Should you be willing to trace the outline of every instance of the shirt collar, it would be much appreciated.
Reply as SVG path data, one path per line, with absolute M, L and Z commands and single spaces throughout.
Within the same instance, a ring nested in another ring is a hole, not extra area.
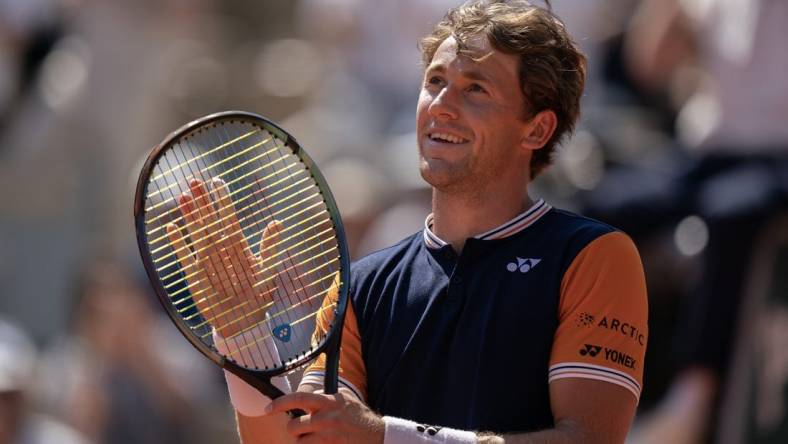
M 527 210 L 501 225 L 486 232 L 485 232 L 472 237 L 482 240 L 488 240 L 505 238 L 513 235 L 523 230 L 534 223 L 550 210 L 552 207 L 540 199 Z M 441 239 L 431 231 L 433 223 L 433 215 L 432 213 L 427 216 L 425 223 L 425 228 L 423 232 L 425 244 L 430 248 L 439 249 L 449 244 Z

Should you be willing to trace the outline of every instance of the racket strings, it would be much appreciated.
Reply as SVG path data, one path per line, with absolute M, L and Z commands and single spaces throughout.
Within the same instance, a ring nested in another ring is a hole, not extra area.
M 333 257 L 330 261 L 326 261 L 324 257 L 321 266 L 314 266 L 317 255 L 313 255 L 311 259 L 312 265 L 311 269 L 293 277 L 292 273 L 297 272 L 299 267 L 305 267 L 306 263 L 310 261 L 310 257 L 296 264 L 288 270 L 285 270 L 285 274 L 291 279 L 291 282 L 297 282 L 300 288 L 305 290 L 310 287 L 305 285 L 303 279 L 308 275 L 315 273 L 321 269 L 338 261 L 338 255 Z M 333 231 L 333 222 L 331 225 L 331 231 L 332 235 L 329 239 L 332 245 L 329 247 L 334 253 L 338 253 L 337 246 L 335 240 L 335 235 Z M 273 195 L 263 195 L 263 199 L 270 208 L 273 204 L 269 202 L 273 197 Z M 278 176 L 286 176 L 287 170 L 276 170 Z M 284 317 L 287 312 L 287 317 L 289 317 L 289 310 L 280 312 L 280 316 Z M 319 233 L 312 236 L 319 239 L 324 233 Z M 307 301 L 296 303 L 294 308 L 306 302 Z M 320 242 L 314 246 L 320 246 L 327 242 Z M 316 296 L 307 299 L 308 302 L 316 298 Z M 324 287 L 323 293 L 327 293 L 328 289 Z M 314 233 L 317 227 L 313 225 L 312 228 Z M 300 243 L 305 243 L 307 239 L 302 239 Z M 292 255 L 289 260 L 292 264 Z M 312 186 L 317 186 L 313 182 Z M 312 250 L 312 248 L 308 248 L 307 250 Z M 331 273 L 332 269 L 327 271 Z M 320 279 L 318 282 L 322 282 Z M 291 328 L 292 330 L 292 323 Z
M 249 348 L 255 346 L 259 347 L 262 342 L 274 337 L 273 334 L 260 338 L 258 338 L 243 345 L 242 345 L 236 350 L 229 352 L 226 356 L 238 356 L 243 352 Z M 320 307 L 317 311 L 316 311 L 293 321 L 290 324 L 291 326 L 300 324 L 302 322 L 309 320 L 311 318 L 316 317 L 326 311 L 333 310 L 333 306 Z M 314 344 L 309 349 L 302 352 L 299 354 L 305 354 L 314 349 Z M 296 355 L 290 359 L 284 361 L 295 360 L 300 356 Z M 321 340 L 327 335 L 321 334 L 318 340 Z
M 286 279 L 295 290 L 286 292 L 286 308 L 268 314 L 267 322 L 274 321 L 281 317 L 290 325 L 292 334 L 297 335 L 299 330 L 292 327 L 316 315 L 320 310 L 304 315 L 293 317 L 291 312 L 328 293 L 325 282 L 337 272 L 332 265 L 338 262 L 338 254 L 333 224 L 329 229 L 315 232 L 321 225 L 332 220 L 326 218 L 304 229 L 295 229 L 327 213 L 321 201 L 299 210 L 299 206 L 319 195 L 319 189 L 310 178 L 299 174 L 305 171 L 302 167 L 292 172 L 293 163 L 229 192 L 226 207 L 210 195 L 195 199 L 194 215 L 211 222 L 191 232 L 197 222 L 187 222 L 180 228 L 189 230 L 189 241 L 155 258 L 158 264 L 182 253 L 198 256 L 217 244 L 205 243 L 219 231 L 230 229 L 224 236 L 239 238 L 234 243 L 223 246 L 222 252 L 226 254 L 228 249 L 237 249 L 242 255 L 252 252 L 243 230 L 256 226 L 250 237 L 264 236 L 263 218 L 257 218 L 259 214 L 268 213 L 269 220 L 276 220 L 276 216 L 298 209 L 296 213 L 287 216 L 281 220 L 286 221 L 306 212 L 318 210 L 322 211 L 276 233 L 279 237 L 277 242 L 259 250 L 259 256 L 266 258 L 266 267 L 261 266 L 251 274 L 233 270 L 234 264 L 212 264 L 215 270 L 226 266 L 225 276 L 233 276 L 254 288 L 263 287 L 262 294 L 274 294 L 283 286 L 275 281 Z M 180 265 L 177 259 L 157 268 L 159 274 L 178 263 L 182 269 L 173 271 L 162 278 L 167 283 L 168 294 L 173 298 L 187 291 L 191 293 L 175 301 L 171 301 L 187 322 L 203 318 L 197 325 L 190 324 L 190 328 L 197 330 L 208 326 L 219 332 L 270 309 L 277 301 L 252 306 L 254 301 L 242 299 L 230 282 L 222 281 L 219 290 L 197 278 L 201 265 L 195 261 Z M 287 161 L 278 150 L 282 145 L 277 146 L 275 140 L 273 148 L 244 161 L 244 155 L 268 143 L 273 137 L 240 149 L 240 153 L 231 154 L 215 164 L 202 167 L 193 161 L 224 148 L 230 149 L 232 145 L 260 131 L 248 131 L 196 156 L 189 142 L 179 144 L 180 149 L 184 144 L 191 152 L 191 157 L 184 161 L 178 160 L 177 149 L 173 154 L 176 164 L 173 168 L 165 155 L 165 161 L 170 168 L 154 177 L 162 178 L 179 170 L 191 172 L 193 178 L 204 177 L 206 172 L 215 170 L 219 166 L 228 168 L 221 173 L 221 178 L 229 179 L 227 185 L 236 184 L 277 163 Z M 146 232 L 153 234 L 165 228 L 168 224 L 184 222 L 185 216 L 177 216 L 179 208 L 175 207 L 146 221 L 147 228 L 157 223 L 157 227 Z M 272 337 L 273 332 L 260 335 L 248 343 L 237 345 L 235 354 L 254 346 L 261 352 L 267 353 L 266 347 L 259 347 L 260 343 Z M 173 189 L 179 186 L 177 182 L 151 192 L 147 197 L 171 195 L 164 202 L 175 202 L 178 198 Z M 273 211 L 275 207 L 290 200 L 310 188 L 315 188 L 318 193 Z M 173 247 L 161 242 L 168 238 L 166 234 L 151 240 L 157 254 Z M 240 335 L 254 329 L 267 320 L 262 320 L 224 339 L 237 341 Z M 229 211 L 242 214 L 256 206 L 262 206 L 232 223 Z M 278 195 L 300 186 L 307 181 L 307 187 L 289 194 L 281 199 L 274 200 Z M 304 282 L 305 278 L 329 267 L 327 276 L 319 276 L 309 282 Z M 269 162 L 261 166 L 255 165 L 254 171 L 243 171 L 251 165 L 265 157 Z M 300 273 L 299 268 L 311 263 L 323 264 Z M 231 198 L 255 187 L 254 192 L 235 199 L 235 205 Z M 213 325 L 218 320 L 226 319 L 231 314 L 233 319 L 221 325 Z M 242 302 L 228 306 L 221 304 L 235 298 Z M 289 185 L 267 194 L 268 190 L 284 183 Z M 316 291 L 310 296 L 313 286 L 322 286 L 324 291 Z M 266 273 L 283 266 L 276 274 L 266 277 Z M 186 284 L 183 288 L 170 293 L 170 289 L 182 284 Z M 214 303 L 199 307 L 197 301 L 205 302 L 210 300 Z M 213 262 L 218 262 L 215 257 L 208 255 L 204 259 Z M 317 253 L 303 258 L 304 254 L 320 249 Z M 250 203 L 236 210 L 236 205 L 250 201 Z M 326 256 L 332 253 L 335 257 L 326 263 Z M 210 331 L 200 337 L 204 340 L 211 335 Z M 262 187 L 268 180 L 276 178 L 274 182 Z M 280 236 L 287 231 L 293 231 L 285 238 Z M 280 154 L 278 158 L 271 161 L 272 154 Z M 169 280 L 180 274 L 181 278 L 174 281 Z M 221 300 L 220 293 L 224 293 L 228 296 Z M 311 240 L 317 241 L 314 245 L 308 246 Z M 191 300 L 191 304 L 185 306 L 181 304 Z M 291 157 L 298 159 L 284 147 Z M 298 293 L 308 296 L 300 299 Z M 271 259 L 280 259 L 271 264 Z M 197 312 L 188 314 L 197 307 Z M 292 356 L 292 351 L 288 351 L 287 356 Z M 217 228 L 216 232 L 211 232 L 211 228 Z M 255 199 L 262 195 L 262 201 Z
M 234 177 L 227 185 L 233 185 L 253 175 L 258 172 L 271 167 L 278 162 L 284 161 L 287 159 L 283 157 L 261 166 L 256 169 L 249 171 L 241 176 Z M 177 205 L 176 206 L 156 217 L 158 219 L 177 214 L 178 210 Z M 154 205 L 157 206 L 162 206 L 173 202 L 177 200 L 177 197 L 173 196 Z M 233 172 L 229 170 L 225 172 L 217 175 L 214 177 L 221 179 L 229 172 Z M 276 175 L 276 170 L 267 176 L 258 180 L 264 180 Z M 200 177 L 204 177 L 204 173 L 200 172 L 193 172 L 191 176 L 197 177 L 193 175 L 198 173 Z M 276 151 L 280 147 L 275 147 L 270 150 L 271 152 Z M 171 187 L 179 185 L 177 182 L 167 186 Z M 296 166 L 295 164 L 291 164 L 285 167 L 290 168 Z M 246 188 L 253 186 L 255 183 L 249 183 Z M 239 192 L 244 190 L 237 190 L 234 192 Z M 268 186 L 276 185 L 275 183 Z M 263 156 L 261 154 L 258 159 Z M 152 220 L 148 222 L 154 222 Z
M 176 307 L 181 303 L 200 295 L 200 293 L 206 289 L 203 289 L 196 292 L 190 293 L 192 294 L 172 303 Z M 275 275 L 264 280 L 255 282 L 252 286 L 255 287 L 266 284 L 278 277 Z M 280 261 L 273 266 L 266 267 L 269 269 L 284 264 L 290 260 L 287 259 Z M 294 264 L 287 268 L 287 270 L 294 268 L 296 268 L 308 260 L 315 258 L 311 257 L 299 264 Z M 316 269 L 312 269 L 300 274 L 301 277 L 316 271 Z M 170 295 L 171 298 L 175 297 L 184 290 L 182 289 L 177 292 Z M 216 293 L 210 295 L 206 295 L 205 298 L 215 297 Z M 195 306 L 193 305 L 181 308 L 185 309 L 192 308 Z M 253 275 L 263 274 L 258 272 Z M 337 260 L 335 257 L 331 262 Z M 185 282 L 187 280 L 181 280 L 181 282 Z M 301 255 L 301 252 L 297 253 Z
M 306 292 L 310 285 L 305 285 L 303 281 L 307 275 L 311 275 L 316 274 L 319 270 L 327 268 L 325 276 L 329 277 L 337 273 L 339 258 L 338 244 L 336 241 L 336 233 L 332 230 L 332 234 L 329 238 L 331 241 L 326 251 L 331 251 L 332 255 L 330 260 L 324 257 L 319 265 L 316 265 L 316 258 L 320 255 L 314 255 L 310 258 L 312 263 L 310 269 L 296 276 L 293 282 L 298 282 L 301 288 Z M 319 273 L 314 283 L 319 284 L 324 289 L 305 301 L 297 303 L 296 307 L 315 299 L 328 293 L 330 287 L 326 287 L 325 283 L 326 279 L 319 279 Z M 309 257 L 301 262 L 296 264 L 292 267 L 292 271 L 286 269 L 285 272 L 292 280 L 292 273 L 298 270 L 298 267 L 305 267 L 306 263 L 310 261 Z M 310 346 L 310 351 L 314 343 L 314 334 L 307 334 L 307 342 Z M 274 317 L 289 315 L 290 310 L 283 310 Z M 303 317 L 295 322 L 297 324 L 311 317 L 308 315 Z M 288 170 L 278 170 L 280 177 L 286 174 Z M 271 199 L 274 195 L 268 195 L 268 197 L 263 196 L 266 201 Z M 313 236 L 319 239 L 323 233 Z M 313 231 L 317 230 L 317 226 L 313 225 Z M 319 246 L 326 242 L 320 242 Z M 334 228 L 333 223 L 331 223 L 332 229 Z M 292 256 L 289 261 L 292 263 Z M 333 304 L 334 309 L 337 304 Z
M 267 253 L 269 258 L 272 254 L 271 250 L 275 252 L 279 250 L 279 246 L 295 238 L 308 230 L 302 230 L 291 234 L 287 237 L 265 248 L 259 250 L 261 255 Z M 280 231 L 280 234 L 294 229 L 300 225 L 311 222 L 315 219 L 323 216 L 322 214 L 318 214 L 305 219 Z M 194 264 L 190 264 L 162 277 L 166 280 L 171 278 L 180 273 L 184 273 L 192 268 Z M 178 252 L 185 251 L 198 253 L 202 250 L 188 248 L 195 245 L 195 243 L 185 242 L 184 246 L 178 248 Z M 157 271 L 162 271 L 177 264 L 177 261 L 173 261 L 157 269 Z M 179 285 L 182 281 L 182 279 L 164 286 L 167 291 L 175 286 Z M 318 227 L 325 223 L 331 223 L 330 219 L 324 219 L 314 223 L 314 227 Z M 183 276 L 187 280 L 195 276 L 199 273 L 199 269 Z M 244 247 L 251 254 L 251 247 L 248 248 Z M 263 233 L 259 231 L 254 233 L 256 235 Z M 281 252 L 277 253 L 272 253 L 277 257 Z M 237 245 L 243 244 L 243 241 L 239 241 Z M 175 296 L 178 294 L 174 293 L 169 296 Z
M 205 238 L 209 237 L 216 236 L 218 231 L 224 231 L 220 228 L 214 231 L 209 231 L 210 226 L 216 225 L 219 221 L 218 220 L 195 230 L 193 234 L 198 240 L 187 245 L 192 248 L 198 242 L 204 242 Z M 270 215 L 276 216 L 286 212 L 296 206 L 316 197 L 320 197 L 320 194 L 314 194 L 281 209 Z M 271 208 L 262 208 L 238 220 L 239 223 L 244 222 L 249 219 L 270 209 Z M 154 261 L 154 264 L 177 255 L 182 250 L 178 250 L 160 257 Z M 228 233 L 223 234 L 229 237 L 243 234 L 244 229 L 241 227 Z M 320 201 L 300 211 L 298 215 L 322 205 L 322 199 Z M 201 238 L 197 235 L 200 230 L 208 233 L 205 237 Z M 173 261 L 161 267 L 156 271 L 173 265 Z M 160 251 L 169 245 L 166 244 L 156 250 Z M 255 235 L 262 234 L 264 229 L 255 232 Z M 195 249 L 196 253 L 204 250 Z M 288 220 L 293 218 L 292 215 L 287 218 Z M 193 227 L 194 223 L 186 225 Z M 285 199 L 278 203 L 286 202 Z
M 200 288 L 199 292 L 211 284 L 206 280 L 200 279 L 193 282 L 182 280 L 180 281 L 187 285 L 184 285 L 183 289 L 187 291 L 191 291 L 191 288 Z M 264 357 L 263 359 L 267 362 L 273 362 L 277 360 L 279 356 L 273 356 L 271 352 L 265 347 L 257 347 L 257 353 Z M 188 165 L 191 170 L 190 161 L 178 161 L 178 151 L 174 150 L 172 153 L 172 157 L 174 158 L 178 165 Z M 231 340 L 225 340 L 225 344 L 233 344 L 233 348 L 237 349 L 244 345 L 243 343 L 239 343 L 239 339 L 235 338 Z M 207 313 L 202 313 L 199 309 L 195 310 L 197 314 L 204 314 L 214 318 L 216 315 L 214 308 L 209 308 Z M 190 258 L 196 260 L 190 251 L 184 251 L 184 259 L 188 260 Z M 164 156 L 162 160 L 169 166 L 170 162 L 169 156 Z M 172 197 L 172 201 L 176 199 L 172 189 L 170 188 L 167 190 Z M 229 298 L 237 297 L 234 291 L 229 291 Z M 212 330 L 208 327 L 211 325 L 205 324 L 209 334 L 212 334 Z M 244 310 L 244 307 L 234 308 L 233 311 Z M 188 159 L 193 159 L 196 157 L 192 151 L 192 156 Z M 176 169 L 171 167 L 170 166 L 169 171 L 173 171 Z M 190 326 L 191 330 L 195 330 L 195 326 Z M 158 182 L 154 182 L 155 185 L 158 189 Z M 258 333 L 254 331 L 250 334 L 255 335 Z M 168 224 L 162 224 L 160 228 L 164 227 Z M 209 151 L 215 151 L 215 149 L 211 149 Z M 193 264 L 195 262 L 189 262 L 189 264 Z M 203 339 L 203 342 L 209 343 L 208 342 Z M 208 261 L 212 261 L 210 257 Z M 214 263 L 214 269 L 216 266 Z
M 297 289 L 296 291 L 305 291 L 306 288 L 310 286 L 319 284 L 328 279 L 333 279 L 334 277 L 330 275 L 321 277 L 310 283 L 305 287 Z M 274 305 L 274 301 L 267 303 L 258 308 L 263 309 L 267 309 Z M 183 318 L 185 320 L 189 320 L 198 316 L 202 316 L 198 312 Z M 283 310 L 270 316 L 271 320 L 272 319 L 277 317 L 285 312 L 285 310 Z M 210 321 L 206 319 L 200 324 L 193 327 L 197 328 L 206 324 Z M 298 304 L 309 302 L 311 297 L 303 301 Z M 226 300 L 231 299 L 233 296 L 229 296 Z M 224 327 L 217 327 L 218 330 Z M 323 292 L 319 293 L 323 295 Z
M 225 341 L 234 340 L 239 338 L 244 339 L 244 334 L 251 331 L 256 331 L 261 325 L 269 323 L 285 313 L 289 310 L 297 307 L 303 304 L 309 303 L 322 296 L 325 297 L 331 290 L 331 288 L 327 288 L 299 302 L 293 306 L 272 315 L 270 313 L 267 319 L 260 321 L 233 334 L 226 337 L 222 335 Z M 235 351 L 229 353 L 228 355 L 232 356 L 262 342 L 274 337 L 273 331 L 259 338 L 254 339 L 251 343 L 236 347 Z M 324 306 L 316 311 L 289 323 L 291 328 L 301 322 L 305 321 L 326 311 L 330 311 L 335 308 L 335 304 Z M 223 325 L 213 327 L 215 331 L 220 332 L 236 323 L 240 322 L 241 319 L 235 319 Z M 328 279 L 334 280 L 336 276 L 328 275 L 310 283 L 309 286 L 318 284 Z M 269 301 L 269 303 L 254 310 L 255 311 L 261 311 L 271 307 L 274 303 Z M 205 340 L 214 333 L 211 331 L 202 335 L 201 339 Z M 321 333 L 318 342 L 326 335 Z M 313 344 L 308 351 L 311 351 L 315 344 Z M 207 320 L 200 325 L 208 324 Z M 304 288 L 300 288 L 295 291 L 301 291 Z M 239 305 L 247 304 L 249 302 L 245 302 Z M 341 285 L 341 281 L 337 284 Z
M 176 165 L 176 166 L 164 171 L 148 180 L 151 182 L 156 182 L 169 174 L 174 176 L 176 171 L 178 171 L 189 164 L 197 161 L 239 141 L 259 132 L 259 129 L 255 129 L 245 134 L 214 147 L 201 154 L 191 158 L 182 163 Z M 149 198 L 158 194 L 160 194 L 167 190 L 169 187 L 148 195 Z M 150 211 L 157 207 L 154 206 L 145 208 L 145 212 Z M 174 181 L 172 185 L 176 185 L 178 183 Z M 200 171 L 206 171 L 204 169 Z
M 240 321 L 242 320 L 246 321 L 250 319 L 250 317 L 254 315 L 254 311 L 249 312 L 245 306 L 236 306 L 231 306 L 231 310 L 235 319 Z M 238 295 L 234 286 L 227 287 L 222 284 L 223 289 L 228 293 L 235 294 L 235 296 L 239 296 Z M 266 282 L 265 293 L 272 293 L 275 291 L 275 287 L 273 287 L 273 283 Z M 261 156 L 256 156 L 255 160 L 264 158 L 265 156 L 268 160 L 270 165 L 272 162 L 269 154 L 273 151 L 269 150 Z M 292 294 L 287 294 L 288 303 L 292 306 L 294 303 Z M 262 219 L 258 220 L 253 220 L 251 225 L 259 225 L 262 223 Z M 247 173 L 238 178 L 237 176 L 235 179 L 236 182 L 242 178 L 244 179 L 251 174 Z M 236 168 L 231 168 L 230 172 L 233 177 L 235 172 L 240 168 L 234 167 Z M 289 312 L 286 312 L 284 317 L 287 318 L 286 321 L 290 321 Z M 204 196 L 206 204 L 210 204 L 211 200 Z M 245 242 L 245 238 L 242 233 L 238 237 Z M 247 281 L 251 280 L 248 275 L 242 275 Z M 203 217 L 211 217 L 210 212 L 208 215 L 202 214 Z M 288 208 L 292 207 L 298 204 L 298 202 L 289 206 Z M 289 349 L 285 351 L 291 354 L 292 350 Z M 242 162 L 243 166 L 250 162 Z M 191 144 L 187 143 L 190 149 L 192 148 Z M 270 206 L 266 205 L 265 208 L 270 208 Z M 293 177 L 290 173 L 288 177 Z M 225 132 L 225 137 L 227 137 L 226 130 Z M 225 128 L 223 125 L 222 127 L 223 131 Z M 265 196 L 265 194 L 263 193 L 260 195 Z M 231 201 L 228 205 L 232 205 Z M 287 261 L 291 261 L 288 257 Z M 247 282 L 247 284 L 251 284 L 251 282 Z M 241 312 L 239 317 L 238 312 Z M 277 174 L 273 175 L 277 177 Z M 264 340 L 261 337 L 260 340 Z M 281 275 L 276 276 L 280 277 Z M 240 221 L 238 224 L 240 225 Z M 287 251 L 285 254 L 287 255 Z M 259 188 L 259 182 L 258 185 Z
M 287 310 L 283 310 L 273 315 L 269 315 L 267 319 L 254 324 L 225 337 L 225 339 L 232 339 L 258 327 L 263 323 L 273 321 L 278 316 L 284 314 Z M 332 290 L 329 288 L 316 293 L 309 297 L 301 301 L 297 304 L 304 304 L 312 302 L 318 297 L 327 295 Z M 235 319 L 221 326 L 214 327 L 215 331 L 220 331 L 240 321 Z M 274 303 L 270 302 L 269 303 L 254 310 L 263 310 L 271 307 Z M 209 333 L 200 337 L 204 339 L 211 335 L 213 333 Z M 267 336 L 261 339 L 266 339 L 272 336 Z M 328 277 L 333 279 L 333 275 Z M 316 280 L 313 284 L 318 284 Z M 288 307 L 290 308 L 296 308 L 295 307 Z
M 284 258 L 252 274 L 255 276 L 262 275 L 289 261 L 294 257 L 300 255 L 329 241 L 334 241 L 333 237 L 324 240 L 313 246 L 299 252 L 294 255 L 289 255 L 288 249 L 286 248 L 274 254 L 268 254 L 265 258 L 269 261 L 274 257 L 285 254 Z M 199 269 L 166 286 L 170 288 L 184 282 L 189 280 L 189 278 L 196 277 L 202 271 Z M 296 247 L 317 236 L 333 232 L 333 226 L 297 243 L 289 248 Z M 260 250 L 262 252 L 267 252 L 287 240 L 295 237 L 307 230 L 303 230 L 275 244 Z M 175 297 L 189 289 L 182 288 L 171 293 L 170 298 Z M 181 267 L 184 271 L 194 266 L 197 262 Z M 268 280 L 256 282 L 253 286 L 258 286 L 270 281 Z M 311 258 L 319 257 L 328 253 L 325 251 Z M 314 226 L 317 226 L 329 220 L 324 220 Z M 200 292 L 192 293 L 192 296 L 196 296 Z M 285 270 L 289 271 L 290 267 Z
M 177 205 L 171 209 L 145 222 L 147 223 L 151 223 L 169 216 L 176 215 L 175 219 L 171 219 L 172 222 L 180 222 L 183 220 L 183 216 L 177 216 L 179 211 Z M 254 183 L 250 183 L 230 192 L 230 197 L 243 192 L 255 185 Z M 284 161 L 287 158 L 280 158 L 268 164 L 260 166 L 260 167 L 249 172 L 254 173 L 270 167 L 275 163 Z M 246 177 L 240 177 L 224 183 L 228 186 L 233 185 Z M 149 236 L 162 229 L 162 227 L 160 226 L 145 233 Z M 264 181 L 272 177 L 277 173 L 272 173 L 259 179 L 259 181 Z M 247 195 L 238 200 L 238 201 L 242 202 L 255 196 L 253 195 Z M 285 165 L 285 168 L 292 168 L 296 166 L 295 164 Z M 278 183 L 270 183 L 269 187 L 278 185 Z M 166 204 L 171 202 L 175 199 L 167 199 Z M 156 240 L 165 238 L 163 236 Z M 252 174 L 247 174 L 247 176 Z
M 296 267 L 305 265 L 308 260 L 307 260 L 288 268 L 284 273 L 289 278 L 291 283 L 296 284 L 302 288 L 306 288 L 303 285 L 302 275 L 298 275 Z M 262 197 L 263 203 L 269 208 L 273 205 L 269 202 L 270 196 L 263 194 Z M 285 176 L 286 171 L 276 170 L 277 176 Z M 283 314 L 285 318 L 290 318 L 290 310 L 288 310 Z M 291 306 L 293 306 L 292 301 L 292 294 L 288 294 L 288 297 L 291 301 Z M 288 257 L 288 261 L 292 264 L 293 258 L 292 257 Z M 303 239 L 297 244 L 306 243 L 306 240 Z M 292 319 L 287 319 L 291 324 L 290 328 L 292 331 Z M 291 256 L 288 252 L 285 256 Z M 295 276 L 291 275 L 296 272 Z M 312 237 L 319 237 L 316 235 Z
M 235 153 L 220 161 L 197 171 L 198 174 L 203 175 L 227 162 L 231 162 L 234 158 L 242 156 L 245 153 L 253 150 L 272 139 L 270 138 L 254 144 L 237 153 Z M 236 170 L 240 169 L 247 164 L 264 156 L 267 153 L 263 153 L 254 158 L 249 159 L 245 162 L 227 170 L 217 175 L 217 177 L 221 177 L 225 175 L 228 175 Z M 151 209 L 157 206 L 162 206 L 170 202 L 166 200 L 158 203 L 151 207 Z M 177 186 L 177 183 L 172 183 L 166 187 L 168 188 Z M 157 190 L 156 194 L 160 194 L 166 190 Z M 274 147 L 271 151 L 275 150 L 278 147 Z M 150 197 L 156 196 L 154 195 L 148 196 Z
M 286 177 L 270 184 L 264 189 L 258 190 L 253 193 L 241 198 L 236 201 L 236 203 L 244 201 L 264 192 L 269 188 L 279 184 L 290 177 Z M 312 183 L 312 187 L 306 188 L 268 206 L 269 208 L 309 189 L 314 189 L 318 193 L 306 198 L 307 199 L 319 196 L 319 191 L 316 186 Z M 309 179 L 309 175 L 301 180 L 271 194 L 271 196 L 281 193 L 304 181 Z M 209 207 L 213 207 L 213 202 L 209 202 L 201 206 L 199 206 L 192 212 L 199 213 L 205 210 Z M 220 218 L 202 229 L 207 230 L 218 223 L 226 221 L 229 215 Z M 240 219 L 239 222 L 243 222 L 245 219 L 250 218 L 266 210 L 268 208 L 261 208 L 261 209 Z M 149 241 L 150 245 L 157 243 L 167 238 L 166 234 Z M 259 202 L 254 202 L 237 210 L 236 212 L 241 213 L 257 204 Z M 150 252 L 154 254 L 170 245 L 166 242 L 162 245 Z M 153 219 L 157 219 L 180 210 L 175 208 Z M 150 230 L 147 234 L 149 235 L 166 227 L 166 225 L 162 225 L 153 230 Z M 273 163 L 283 160 L 285 158 L 280 158 L 255 170 L 258 171 Z M 220 213 L 227 209 L 221 207 L 216 210 L 211 210 L 212 213 Z M 178 223 L 182 221 L 184 217 L 180 216 L 170 222 Z M 172 254 L 155 259 L 154 263 L 159 262 L 164 258 L 172 256 Z M 229 193 L 230 197 L 243 190 L 239 189 Z M 185 223 L 184 228 L 190 229 L 194 223 Z M 278 172 L 274 172 L 259 180 L 262 180 L 269 178 Z M 253 182 L 241 188 L 248 188 L 255 185 Z M 293 167 L 297 164 L 289 164 L 285 168 Z M 280 210 L 280 213 L 288 209 L 287 208 Z M 232 207 L 232 202 L 229 203 L 228 207 Z M 305 170 L 298 170 L 301 172 Z

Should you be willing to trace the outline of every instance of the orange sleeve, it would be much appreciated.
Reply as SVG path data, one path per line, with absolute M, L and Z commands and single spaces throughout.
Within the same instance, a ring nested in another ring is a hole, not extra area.
M 562 281 L 558 316 L 559 322 L 551 351 L 549 381 L 564 378 L 586 378 L 605 381 L 625 387 L 639 399 L 641 391 L 644 359 L 648 334 L 648 312 L 645 279 L 640 258 L 636 248 L 628 236 L 620 232 L 612 232 L 595 239 L 579 253 L 565 273 Z
M 362 400 L 366 400 L 366 371 L 361 352 L 361 341 L 357 321 L 352 304 L 348 301 L 343 327 L 340 349 L 339 374 L 339 387 L 345 387 L 351 390 Z M 331 315 L 338 298 L 338 288 L 335 282 L 323 301 L 323 305 L 316 319 L 315 337 L 324 336 L 331 322 Z M 323 386 L 326 358 L 325 354 L 321 354 L 312 365 L 307 368 L 301 382 Z

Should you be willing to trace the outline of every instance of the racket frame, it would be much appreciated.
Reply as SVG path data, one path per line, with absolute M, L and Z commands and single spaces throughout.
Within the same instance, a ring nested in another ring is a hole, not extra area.
M 143 166 L 136 188 L 134 204 L 134 215 L 137 241 L 144 267 L 160 303 L 176 326 L 192 345 L 217 365 L 234 374 L 272 399 L 282 396 L 283 392 L 270 383 L 272 377 L 282 375 L 313 360 L 321 353 L 326 352 L 325 386 L 324 391 L 328 394 L 336 393 L 340 344 L 349 291 L 349 255 L 347 241 L 337 205 L 324 177 L 312 159 L 292 135 L 267 118 L 253 113 L 235 110 L 214 113 L 192 121 L 172 132 L 152 150 Z M 286 362 L 284 366 L 267 369 L 251 370 L 241 366 L 212 349 L 196 335 L 176 311 L 157 273 L 148 247 L 145 231 L 145 203 L 149 178 L 155 165 L 173 142 L 199 131 L 211 124 L 227 121 L 246 121 L 261 127 L 282 141 L 301 161 L 319 188 L 333 225 L 340 257 L 340 277 L 339 292 L 332 323 L 324 341 L 315 348 L 300 357 Z

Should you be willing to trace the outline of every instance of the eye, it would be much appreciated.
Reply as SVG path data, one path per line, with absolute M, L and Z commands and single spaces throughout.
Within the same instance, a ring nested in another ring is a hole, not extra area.
M 433 85 L 440 86 L 444 84 L 444 82 L 442 78 L 438 76 L 428 76 L 425 83 L 427 85 Z
M 474 92 L 487 93 L 487 90 L 479 84 L 477 83 L 473 83 L 468 86 L 467 91 L 470 92 Z

